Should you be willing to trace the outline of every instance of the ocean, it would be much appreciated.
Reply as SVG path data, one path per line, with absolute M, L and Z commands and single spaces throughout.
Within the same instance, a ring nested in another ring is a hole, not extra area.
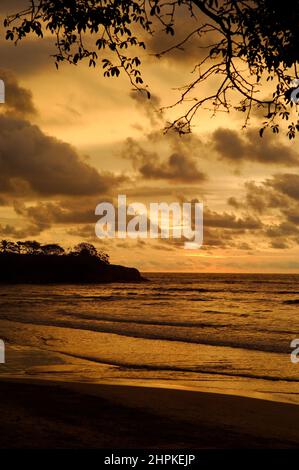
M 299 275 L 195 274 L 145 273 L 149 281 L 141 284 L 71 285 L 0 285 L 0 339 L 5 341 L 6 363 L 0 365 L 0 376 L 79 382 L 133 383 L 139 385 L 193 389 L 234 395 L 249 396 L 299 404 L 299 365 L 291 362 L 291 341 L 299 337 Z

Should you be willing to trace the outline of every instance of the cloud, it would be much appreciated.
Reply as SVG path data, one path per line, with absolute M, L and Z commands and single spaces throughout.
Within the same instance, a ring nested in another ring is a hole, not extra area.
M 69 144 L 50 136 L 45 135 L 38 127 L 25 120 L 6 115 L 0 115 L 0 192 L 13 192 L 18 181 L 25 182 L 32 191 L 43 196 L 62 195 L 89 195 L 107 192 L 111 186 L 120 180 L 111 174 L 100 175 L 98 171 L 80 158 L 76 150 Z
M 164 118 L 163 111 L 161 111 L 161 100 L 157 95 L 151 94 L 151 98 L 149 100 L 145 92 L 140 92 L 132 91 L 130 95 L 141 112 L 149 119 L 150 129 L 148 125 L 144 130 L 139 123 L 134 127 L 144 132 L 144 136 L 150 145 L 154 145 L 158 144 L 163 145 L 168 144 L 173 152 L 182 153 L 187 153 L 191 155 L 198 154 L 199 150 L 203 151 L 204 147 L 199 137 L 194 133 L 187 134 L 182 137 L 180 134 L 173 129 L 169 129 L 166 133 L 161 130 L 168 125 Z
M 93 243 L 97 242 L 98 243 L 102 242 L 102 240 L 100 240 L 96 237 L 95 230 L 95 225 L 93 224 L 88 224 L 84 225 L 73 227 L 67 230 L 68 234 L 74 237 L 79 237 L 79 238 Z
M 153 94 L 150 100 L 146 98 L 146 93 L 131 92 L 131 97 L 139 108 L 147 118 L 150 124 L 145 128 L 138 126 L 143 135 L 141 140 L 129 138 L 125 141 L 121 153 L 121 157 L 132 161 L 134 168 L 143 179 L 150 180 L 164 180 L 171 184 L 178 183 L 185 183 L 192 184 L 204 182 L 207 178 L 205 174 L 199 167 L 196 158 L 200 152 L 202 155 L 203 146 L 201 140 L 194 134 L 187 135 L 182 138 L 175 130 L 170 130 L 166 133 L 161 132 L 161 128 L 166 125 L 163 114 L 158 112 L 160 105 L 160 98 Z
M 233 231 L 229 230 L 212 229 L 204 226 L 203 247 L 200 249 L 221 248 L 228 248 L 233 246 L 236 239 L 236 235 L 231 232 Z
M 5 206 L 10 205 L 10 204 L 9 200 L 1 196 L 0 197 L 0 206 Z
M 271 247 L 275 249 L 288 249 L 290 247 L 288 243 L 285 242 L 287 241 L 276 239 L 271 241 Z
M 134 90 L 130 92 L 130 96 L 138 107 L 141 108 L 146 117 L 148 118 L 152 127 L 161 126 L 162 114 L 160 110 L 161 106 L 161 102 L 159 97 L 151 92 L 150 100 L 146 93 L 142 90 L 140 91 Z
M 249 250 L 248 238 L 255 237 L 257 233 L 260 233 L 263 228 L 263 224 L 261 220 L 249 214 L 244 214 L 240 216 L 233 213 L 222 212 L 221 213 L 205 208 L 203 221 L 204 223 L 204 247 L 207 248 L 237 248 L 243 250 Z
M 36 223 L 38 224 L 28 224 L 22 227 L 18 228 L 14 225 L 8 224 L 4 225 L 0 224 L 0 236 L 5 238 L 9 238 L 9 237 L 17 239 L 38 236 L 44 230 L 50 228 L 50 227 L 51 226 L 42 224 Z
M 263 216 L 263 222 L 258 233 L 260 244 L 264 241 L 270 242 L 270 248 L 281 249 L 286 249 L 299 244 L 299 230 L 298 226 L 299 220 L 299 208 L 298 204 L 299 194 L 298 188 L 299 178 L 293 174 L 279 174 L 265 180 L 258 184 L 252 181 L 245 184 L 245 195 L 243 199 L 237 200 L 234 198 L 229 198 L 228 203 L 237 210 L 246 210 L 250 213 L 257 213 Z
M 4 32 L 0 41 L 0 46 L 1 66 L 11 70 L 19 76 L 24 77 L 34 75 L 46 69 L 51 70 L 55 72 L 55 59 L 51 56 L 56 53 L 55 42 L 52 38 L 27 38 L 16 45 L 11 41 L 7 41 L 3 38 L 5 33 Z
M 250 215 L 246 215 L 242 217 L 238 217 L 234 214 L 225 212 L 220 214 L 214 211 L 206 209 L 204 213 L 204 225 L 208 227 L 215 227 L 222 228 L 252 230 L 260 229 L 262 226 L 262 222 L 258 219 Z
M 110 172 L 101 173 L 89 163 L 88 157 L 82 158 L 73 146 L 46 134 L 36 125 L 25 119 L 25 115 L 34 114 L 35 110 L 30 91 L 21 87 L 12 73 L 2 68 L 0 75 L 5 80 L 7 104 L 0 115 L 0 205 L 6 205 L 9 213 L 13 208 L 18 217 L 10 222 L 0 225 L 0 233 L 2 237 L 24 238 L 36 236 L 58 224 L 67 226 L 71 225 L 95 224 L 96 219 L 94 210 L 98 202 L 98 197 L 102 195 L 107 201 L 107 194 L 124 182 L 128 183 L 129 179 L 122 175 L 118 176 Z
M 250 241 L 254 242 L 257 236 L 261 235 L 265 227 L 262 221 L 257 217 L 247 212 L 240 215 L 233 213 L 213 211 L 204 204 L 203 217 L 203 243 L 202 250 L 209 250 L 212 248 L 225 248 L 229 249 L 234 248 L 248 251 L 250 248 Z M 199 202 L 198 199 L 187 200 L 185 197 L 181 197 L 179 202 L 183 203 L 188 202 L 192 204 Z M 168 242 L 176 246 L 181 246 L 185 240 L 169 240 Z M 195 227 L 194 214 L 194 210 L 192 210 L 191 217 L 192 217 L 191 222 L 193 231 Z
M 275 175 L 272 179 L 267 180 L 266 184 L 271 187 L 277 190 L 295 200 L 299 200 L 299 175 L 295 174 L 291 174 L 279 174 Z
M 25 202 L 18 200 L 13 200 L 13 208 L 19 219 L 17 224 L 21 228 L 16 228 L 9 224 L 5 226 L 0 226 L 0 234 L 3 236 L 10 236 L 14 238 L 24 238 L 38 235 L 47 229 L 48 232 L 51 228 L 59 225 L 65 228 L 66 233 L 86 239 L 96 238 L 95 233 L 95 225 L 97 218 L 95 214 L 95 208 L 98 202 L 98 198 L 94 197 L 66 198 L 55 201 L 42 202 L 38 201 L 34 202 Z M 110 199 L 105 197 L 106 202 Z
M 298 206 L 295 208 L 289 208 L 286 210 L 284 210 L 284 213 L 288 221 L 297 226 L 299 225 L 299 208 Z
M 19 76 L 32 75 L 43 69 L 52 67 L 55 71 L 55 62 L 52 56 L 56 51 L 55 42 L 55 37 L 50 37 L 38 38 L 33 35 L 29 36 L 24 40 L 15 45 L 13 41 L 5 39 L 6 29 L 3 25 L 3 20 L 9 15 L 22 11 L 31 6 L 29 0 L 1 0 L 0 5 L 1 24 L 0 27 L 0 47 L 1 67 L 11 70 Z
M 257 129 L 251 129 L 241 133 L 230 129 L 222 128 L 218 128 L 212 135 L 211 145 L 217 152 L 221 159 L 225 159 L 235 163 L 241 163 L 245 161 L 253 161 L 265 164 L 278 164 L 286 166 L 298 166 L 299 162 L 298 153 L 291 147 L 281 143 L 274 134 L 266 134 L 260 139 Z
M 266 231 L 266 235 L 271 238 L 279 238 L 281 237 L 286 238 L 286 237 L 299 234 L 299 230 L 296 225 L 290 222 L 284 221 L 280 223 L 281 224 L 268 226 L 267 230 Z
M 7 111 L 12 111 L 22 116 L 31 115 L 36 113 L 35 105 L 34 107 L 31 91 L 20 86 L 16 78 L 12 72 L 6 69 L 0 68 L 0 78 L 4 80 L 5 86 L 5 102 L 4 109 Z
M 238 200 L 234 197 L 229 197 L 227 201 L 227 204 L 236 209 L 238 209 L 242 206 L 241 205 Z
M 148 162 L 145 163 L 139 167 L 139 171 L 144 178 L 153 179 L 164 179 L 173 182 L 183 182 L 196 183 L 205 181 L 206 177 L 203 172 L 198 169 L 195 161 L 182 154 L 174 153 L 169 156 L 167 161 L 162 163 Z
M 161 161 L 157 153 L 153 151 L 148 150 L 135 140 L 128 138 L 123 149 L 122 156 L 132 161 L 134 167 L 144 179 L 166 180 L 171 183 L 198 183 L 206 180 L 206 175 L 201 171 L 200 171 L 194 158 L 184 153 L 173 152 L 163 161 Z
M 90 199 L 85 201 L 80 199 L 80 201 L 61 200 L 54 202 L 40 202 L 34 205 L 24 205 L 26 204 L 16 202 L 14 206 L 16 213 L 31 220 L 33 223 L 48 224 L 82 224 L 95 223 L 96 219 L 95 214 L 95 209 L 97 202 L 96 200 L 92 201 Z
M 276 209 L 280 210 L 284 207 L 288 206 L 289 202 L 285 196 L 269 186 L 266 180 L 260 184 L 257 184 L 253 181 L 245 183 L 246 195 L 245 203 L 243 206 L 248 207 L 256 212 L 261 214 L 269 212 L 272 209 Z M 242 204 L 239 205 L 242 207 Z
M 0 6 L 0 10 L 1 14 L 5 16 L 11 14 L 22 11 L 23 10 L 29 6 L 29 4 L 28 0 L 1 0 Z
M 265 234 L 270 240 L 270 247 L 277 249 L 288 249 L 293 243 L 298 244 L 299 240 L 298 236 L 299 234 L 299 230 L 295 224 L 291 222 L 287 221 L 283 221 L 276 225 L 270 225 L 266 230 Z

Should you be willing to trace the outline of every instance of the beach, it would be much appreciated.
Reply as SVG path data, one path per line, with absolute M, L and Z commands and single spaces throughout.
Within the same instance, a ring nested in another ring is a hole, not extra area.
M 1 447 L 42 448 L 186 448 L 200 449 L 237 448 L 299 448 L 299 366 L 291 361 L 291 341 L 298 336 L 299 328 L 297 305 L 299 286 L 299 277 L 278 276 L 188 275 L 157 275 L 149 275 L 150 283 L 134 284 L 48 286 L 40 285 L 3 286 L 0 290 L 0 336 L 5 347 L 5 363 L 0 364 L 0 413 Z
M 299 448 L 299 407 L 295 405 L 250 398 L 185 390 L 113 384 L 91 384 L 56 382 L 39 380 L 1 380 L 0 385 L 0 420 L 1 448 L 158 448 L 189 448 L 199 449 L 232 448 Z

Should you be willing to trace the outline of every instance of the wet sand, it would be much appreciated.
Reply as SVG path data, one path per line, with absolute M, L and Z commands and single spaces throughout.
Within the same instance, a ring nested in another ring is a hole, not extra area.
M 150 387 L 140 387 L 133 385 L 74 383 L 43 381 L 27 381 L 14 379 L 0 381 L 0 448 L 169 448 L 192 448 L 196 449 L 223 448 L 299 448 L 299 406 L 257 399 L 193 391 Z

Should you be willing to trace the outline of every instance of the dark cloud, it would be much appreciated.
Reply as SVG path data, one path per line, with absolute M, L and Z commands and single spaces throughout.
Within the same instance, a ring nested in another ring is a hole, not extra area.
M 6 238 L 13 238 L 17 239 L 38 236 L 44 230 L 51 227 L 49 225 L 45 226 L 44 224 L 28 224 L 24 226 L 20 226 L 19 228 L 14 225 L 8 224 L 4 225 L 0 224 L 0 236 Z
M 245 242 L 241 242 L 237 244 L 237 247 L 238 249 L 250 252 L 253 248 L 249 243 Z
M 28 0 L 1 0 L 0 5 L 0 13 L 1 17 L 0 26 L 0 47 L 1 67 L 14 71 L 18 76 L 31 75 L 46 67 L 55 67 L 54 60 L 50 56 L 55 53 L 55 38 L 46 37 L 41 40 L 41 39 L 34 36 L 29 37 L 15 45 L 13 41 L 5 39 L 6 29 L 3 25 L 3 21 L 7 16 L 24 10 L 30 6 L 31 2 Z
M 18 76 L 28 76 L 33 75 L 46 69 L 51 69 L 55 72 L 55 59 L 50 56 L 56 53 L 54 42 L 53 38 L 33 39 L 28 38 L 16 45 L 11 41 L 7 41 L 3 37 L 0 41 L 0 46 L 1 66 L 14 72 Z
M 257 234 L 260 240 L 270 241 L 270 247 L 277 249 L 286 249 L 299 242 L 299 230 L 298 226 L 299 220 L 299 208 L 298 201 L 299 197 L 298 188 L 298 180 L 297 175 L 284 174 L 282 175 L 276 175 L 258 184 L 255 182 L 249 182 L 245 184 L 246 193 L 244 199 L 239 201 L 232 197 L 228 201 L 231 206 L 239 210 L 246 210 L 249 212 L 257 213 L 266 217 Z
M 267 185 L 277 190 L 295 200 L 299 200 L 299 175 L 295 174 L 276 174 L 271 180 L 267 180 Z
M 220 128 L 213 132 L 212 139 L 212 145 L 222 158 L 227 158 L 234 161 L 243 159 L 245 151 L 244 150 L 244 142 L 235 130 Z
M 0 197 L 0 206 L 6 206 L 10 205 L 10 201 L 7 199 L 1 196 Z
M 262 222 L 258 219 L 250 215 L 246 215 L 242 217 L 238 217 L 234 214 L 225 212 L 220 214 L 216 212 L 206 209 L 204 212 L 204 225 L 208 227 L 213 227 L 233 229 L 242 230 L 254 230 L 262 228 Z
M 85 225 L 69 228 L 67 231 L 68 234 L 75 237 L 80 237 L 78 238 L 83 239 L 92 243 L 98 242 L 96 243 L 98 243 L 102 240 L 100 240 L 96 237 L 95 230 L 95 225 L 93 224 L 89 224 Z
M 35 224 L 37 223 L 44 224 L 82 224 L 95 223 L 96 219 L 95 214 L 95 209 L 97 202 L 96 200 L 92 201 L 91 200 L 83 201 L 68 201 L 60 200 L 62 201 L 50 202 L 42 202 L 32 205 L 27 206 L 22 203 L 15 203 L 15 210 L 17 214 L 25 217 L 30 220 Z
M 4 109 L 18 114 L 24 116 L 34 114 L 37 112 L 33 103 L 32 95 L 31 91 L 20 86 L 16 78 L 12 72 L 6 69 L 0 68 L 0 78 L 4 80 L 5 86 L 5 102 Z
M 299 234 L 299 230 L 296 225 L 292 223 L 287 221 L 284 221 L 280 223 L 281 224 L 268 226 L 266 230 L 266 235 L 271 238 L 283 238 Z
M 203 244 L 203 249 L 218 248 L 227 248 L 231 247 L 235 243 L 236 237 L 235 233 L 234 235 L 231 230 L 225 230 L 209 228 L 204 225 Z
M 17 215 L 21 217 L 28 222 L 29 221 L 32 227 L 39 227 L 39 231 L 44 230 L 56 225 L 67 226 L 67 231 L 70 235 L 81 236 L 86 239 L 95 238 L 95 225 L 99 217 L 95 213 L 96 206 L 101 202 L 110 202 L 117 208 L 117 201 L 105 196 L 104 199 L 100 200 L 93 197 L 76 199 L 67 198 L 56 201 L 29 203 L 25 203 L 18 200 L 14 202 L 14 209 Z M 115 229 L 118 230 L 118 212 L 116 211 Z M 133 219 L 135 215 L 127 215 L 127 222 Z M 148 217 L 147 222 L 148 227 L 150 227 L 150 220 Z M 161 230 L 158 227 L 158 232 Z
M 69 195 L 89 195 L 107 192 L 110 186 L 119 180 L 110 174 L 100 175 L 97 170 L 81 159 L 77 152 L 72 146 L 57 139 L 46 135 L 36 126 L 25 120 L 16 118 L 6 115 L 0 115 L 0 192 L 13 192 L 15 180 L 25 181 L 29 186 L 31 190 L 41 195 L 47 196 L 60 194 Z
M 2 16 L 2 17 L 6 17 L 8 15 L 16 13 L 24 10 L 29 7 L 31 2 L 28 0 L 1 0 L 0 5 L 0 12 Z
M 145 92 L 131 91 L 131 97 L 135 102 L 138 107 L 149 120 L 150 127 L 148 126 L 144 129 L 138 123 L 135 127 L 144 132 L 144 136 L 150 145 L 154 145 L 158 144 L 163 145 L 168 144 L 174 153 L 185 153 L 198 156 L 199 150 L 202 152 L 204 147 L 199 137 L 193 133 L 187 134 L 182 137 L 175 129 L 170 129 L 166 132 L 163 132 L 163 127 L 167 127 L 167 123 L 164 119 L 163 113 L 161 110 L 161 99 L 156 95 L 151 94 L 151 98 L 149 100 Z
M 241 205 L 235 197 L 229 197 L 227 201 L 228 205 L 229 205 L 234 208 L 237 209 L 238 209 L 242 206 Z
M 246 194 L 246 198 L 244 206 L 248 207 L 253 210 L 261 214 L 264 213 L 269 212 L 270 209 L 279 209 L 279 210 L 288 205 L 288 202 L 286 197 L 272 188 L 268 186 L 266 182 L 258 185 L 254 182 L 248 182 L 245 184 Z M 242 207 L 242 203 L 240 206 Z
M 257 129 L 253 129 L 242 132 L 238 132 L 230 129 L 220 128 L 213 133 L 211 142 L 212 146 L 217 152 L 221 159 L 225 159 L 235 163 L 240 163 L 247 160 L 267 164 L 278 164 L 286 166 L 298 166 L 299 162 L 298 153 L 291 147 L 281 143 L 274 134 L 266 134 L 260 139 Z
M 284 210 L 284 213 L 288 221 L 297 226 L 299 226 L 299 206 L 296 207 L 288 208 Z
M 272 248 L 281 250 L 282 249 L 288 249 L 290 247 L 288 243 L 287 244 L 285 240 L 276 239 L 271 241 L 271 246 Z
M 263 233 L 264 225 L 260 219 L 248 213 L 244 213 L 240 215 L 224 212 L 217 212 L 210 209 L 204 205 L 203 216 L 203 245 L 201 249 L 206 250 L 213 248 L 225 248 L 229 249 L 233 248 L 245 250 L 249 251 L 250 247 L 247 241 L 251 236 L 254 240 L 259 235 Z M 183 197 L 180 199 L 181 203 L 188 202 L 192 204 L 192 205 L 201 201 L 197 199 L 188 200 Z M 167 240 L 172 244 L 179 246 L 183 245 L 184 240 Z M 192 211 L 192 218 L 191 223 L 193 231 L 195 227 L 194 218 L 194 211 Z M 246 242 L 244 241 L 244 237 L 246 237 Z
M 149 162 L 145 163 L 139 167 L 139 171 L 144 178 L 153 179 L 162 179 L 167 180 L 170 182 L 183 182 L 196 183 L 205 181 L 206 177 L 203 172 L 198 169 L 195 161 L 185 155 L 175 153 L 170 155 L 167 161 L 162 163 Z
M 188 135 L 181 138 L 177 132 L 170 130 L 165 134 L 161 130 L 166 123 L 163 118 L 163 114 L 158 112 L 160 105 L 160 98 L 154 94 L 149 101 L 146 96 L 146 93 L 131 92 L 131 96 L 141 111 L 145 114 L 149 121 L 149 126 L 145 128 L 139 127 L 143 134 L 143 138 L 140 142 L 135 139 L 129 138 L 125 141 L 121 154 L 122 158 L 131 160 L 134 168 L 142 178 L 149 180 L 162 180 L 172 183 L 187 183 L 191 184 L 200 183 L 207 179 L 205 173 L 198 168 L 198 163 L 195 159 L 202 148 L 202 144 L 199 138 L 193 134 Z M 167 147 L 167 153 L 164 151 Z
M 165 180 L 171 183 L 187 183 L 197 183 L 205 181 L 206 177 L 204 173 L 200 171 L 195 160 L 191 157 L 183 153 L 173 152 L 166 160 L 161 161 L 157 153 L 153 151 L 149 151 L 136 141 L 132 139 L 127 139 L 127 140 L 122 153 L 123 157 L 131 160 L 135 169 L 137 170 L 142 177 L 148 179 Z
M 152 201 L 161 200 L 161 197 L 165 198 L 165 196 L 169 197 L 171 196 L 175 201 L 178 197 L 178 191 L 185 196 L 190 196 L 190 197 L 194 196 L 194 185 L 179 185 L 179 189 L 177 185 L 175 186 L 156 187 L 144 186 L 139 186 L 127 188 L 124 189 L 124 193 L 129 197 L 134 200 L 138 199 L 151 198 Z M 196 187 L 196 193 L 198 193 L 198 189 Z
M 138 108 L 141 108 L 145 115 L 149 120 L 152 127 L 155 127 L 156 125 L 161 126 L 162 114 L 160 110 L 161 106 L 161 102 L 159 97 L 152 92 L 149 99 L 146 92 L 142 90 L 138 91 L 139 90 L 134 90 L 130 92 L 130 96 L 136 104 Z

